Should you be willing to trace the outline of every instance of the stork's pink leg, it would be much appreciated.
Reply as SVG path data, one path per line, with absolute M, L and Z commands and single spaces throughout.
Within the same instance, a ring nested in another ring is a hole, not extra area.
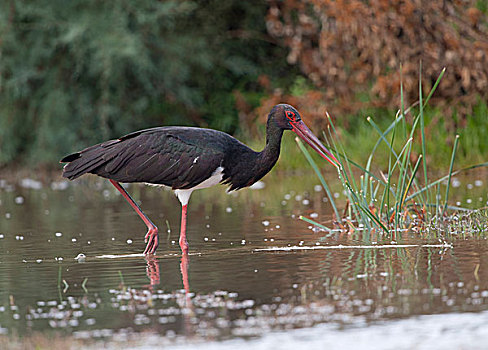
M 117 182 L 113 180 L 109 179 L 109 180 L 128 202 L 144 222 L 148 229 L 148 231 L 145 237 L 146 247 L 143 253 L 146 254 L 154 254 L 158 246 L 158 229 L 146 215 L 139 206 L 132 198 L 126 190 Z
M 180 233 L 179 244 L 183 253 L 185 254 L 188 252 L 189 246 L 186 237 L 186 230 L 187 210 L 187 205 L 183 205 L 182 207 L 182 211 L 181 224 Z
M 186 293 L 187 295 L 190 291 L 188 275 L 189 258 L 187 252 L 183 252 L 182 257 L 181 255 L 180 270 L 182 275 L 182 279 L 183 285 Z

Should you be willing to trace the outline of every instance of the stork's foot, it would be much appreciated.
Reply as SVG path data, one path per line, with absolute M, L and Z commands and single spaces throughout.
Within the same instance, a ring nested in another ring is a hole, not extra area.
M 155 225 L 153 228 L 149 228 L 149 229 L 145 237 L 146 247 L 143 253 L 143 254 L 147 255 L 148 254 L 154 254 L 159 244 L 158 235 L 158 229 Z

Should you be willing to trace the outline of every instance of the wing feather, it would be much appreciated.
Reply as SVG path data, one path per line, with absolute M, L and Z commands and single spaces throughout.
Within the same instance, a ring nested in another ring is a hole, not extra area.
M 63 176 L 73 179 L 85 173 L 91 173 L 121 182 L 142 182 L 167 185 L 175 189 L 185 189 L 193 187 L 210 177 L 215 170 L 222 164 L 224 157 L 222 134 L 214 131 L 206 129 L 175 127 L 164 127 L 138 131 L 116 140 L 112 140 L 91 147 L 63 158 L 63 161 L 69 161 L 64 170 Z

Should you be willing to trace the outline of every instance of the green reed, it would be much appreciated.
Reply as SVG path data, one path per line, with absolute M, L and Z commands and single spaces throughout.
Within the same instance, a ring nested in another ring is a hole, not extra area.
M 377 139 L 364 167 L 348 158 L 343 144 L 332 120 L 328 114 L 329 127 L 326 137 L 327 143 L 341 165 L 337 175 L 345 191 L 349 214 L 345 217 L 340 217 L 338 208 L 327 183 L 318 166 L 300 140 L 296 140 L 301 150 L 317 175 L 331 203 L 335 217 L 334 225 L 338 228 L 351 227 L 357 231 L 360 227 L 368 240 L 370 233 L 375 231 L 393 239 L 400 233 L 414 226 L 426 227 L 435 221 L 437 224 L 445 220 L 447 210 L 453 208 L 448 206 L 451 177 L 461 171 L 488 165 L 488 163 L 478 164 L 454 171 L 454 163 L 460 135 L 456 135 L 450 161 L 448 174 L 434 181 L 429 182 L 427 164 L 424 110 L 439 84 L 445 72 L 443 68 L 426 99 L 423 98 L 423 89 L 421 76 L 419 80 L 419 101 L 405 110 L 402 81 L 400 91 L 400 108 L 393 122 L 383 131 L 370 116 L 366 119 L 372 129 L 372 135 L 376 135 Z M 374 168 L 374 160 L 381 145 L 386 149 L 388 160 L 388 168 L 385 172 Z M 440 194 L 440 184 L 447 180 L 445 195 L 442 202 Z M 299 218 L 329 231 L 332 229 L 325 227 L 308 218 Z M 413 148 L 421 150 L 414 157 Z M 413 115 L 409 123 L 405 115 Z M 418 106 L 418 113 L 414 115 L 414 110 Z

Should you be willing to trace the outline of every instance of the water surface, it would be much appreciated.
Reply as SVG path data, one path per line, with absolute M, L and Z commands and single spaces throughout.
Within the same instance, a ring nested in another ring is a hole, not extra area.
M 195 192 L 190 201 L 188 217 L 189 258 L 182 257 L 178 245 L 180 206 L 172 192 L 143 186 L 129 186 L 129 190 L 160 229 L 160 246 L 156 257 L 147 260 L 143 257 L 145 226 L 120 195 L 105 182 L 91 178 L 70 184 L 63 182 L 44 184 L 30 180 L 0 181 L 0 334 L 28 336 L 40 331 L 43 335 L 56 334 L 77 339 L 104 340 L 121 347 L 128 346 L 173 345 L 205 342 L 206 346 L 245 346 L 250 338 L 254 347 L 266 348 L 266 344 L 286 339 L 310 346 L 350 338 L 352 333 L 373 339 L 380 334 L 391 334 L 397 339 L 402 327 L 417 329 L 447 327 L 453 323 L 469 324 L 473 333 L 463 330 L 468 345 L 475 347 L 479 341 L 488 341 L 487 332 L 478 332 L 480 325 L 486 323 L 488 304 L 488 246 L 484 234 L 471 238 L 420 239 L 418 233 L 407 233 L 395 242 L 380 236 L 362 237 L 345 233 L 329 235 L 298 219 L 298 215 L 307 215 L 322 223 L 330 219 L 330 206 L 315 178 L 274 174 L 264 179 L 265 188 L 226 194 L 223 187 Z M 480 207 L 487 202 L 486 187 L 479 177 L 460 178 L 453 190 L 453 200 L 463 207 Z M 334 192 L 341 198 L 341 187 L 332 185 Z M 74 260 L 81 252 L 87 257 L 84 261 Z M 325 247 L 329 248 L 300 250 L 300 247 Z M 287 251 L 283 247 L 297 247 Z M 345 347 L 354 347 L 350 341 Z

